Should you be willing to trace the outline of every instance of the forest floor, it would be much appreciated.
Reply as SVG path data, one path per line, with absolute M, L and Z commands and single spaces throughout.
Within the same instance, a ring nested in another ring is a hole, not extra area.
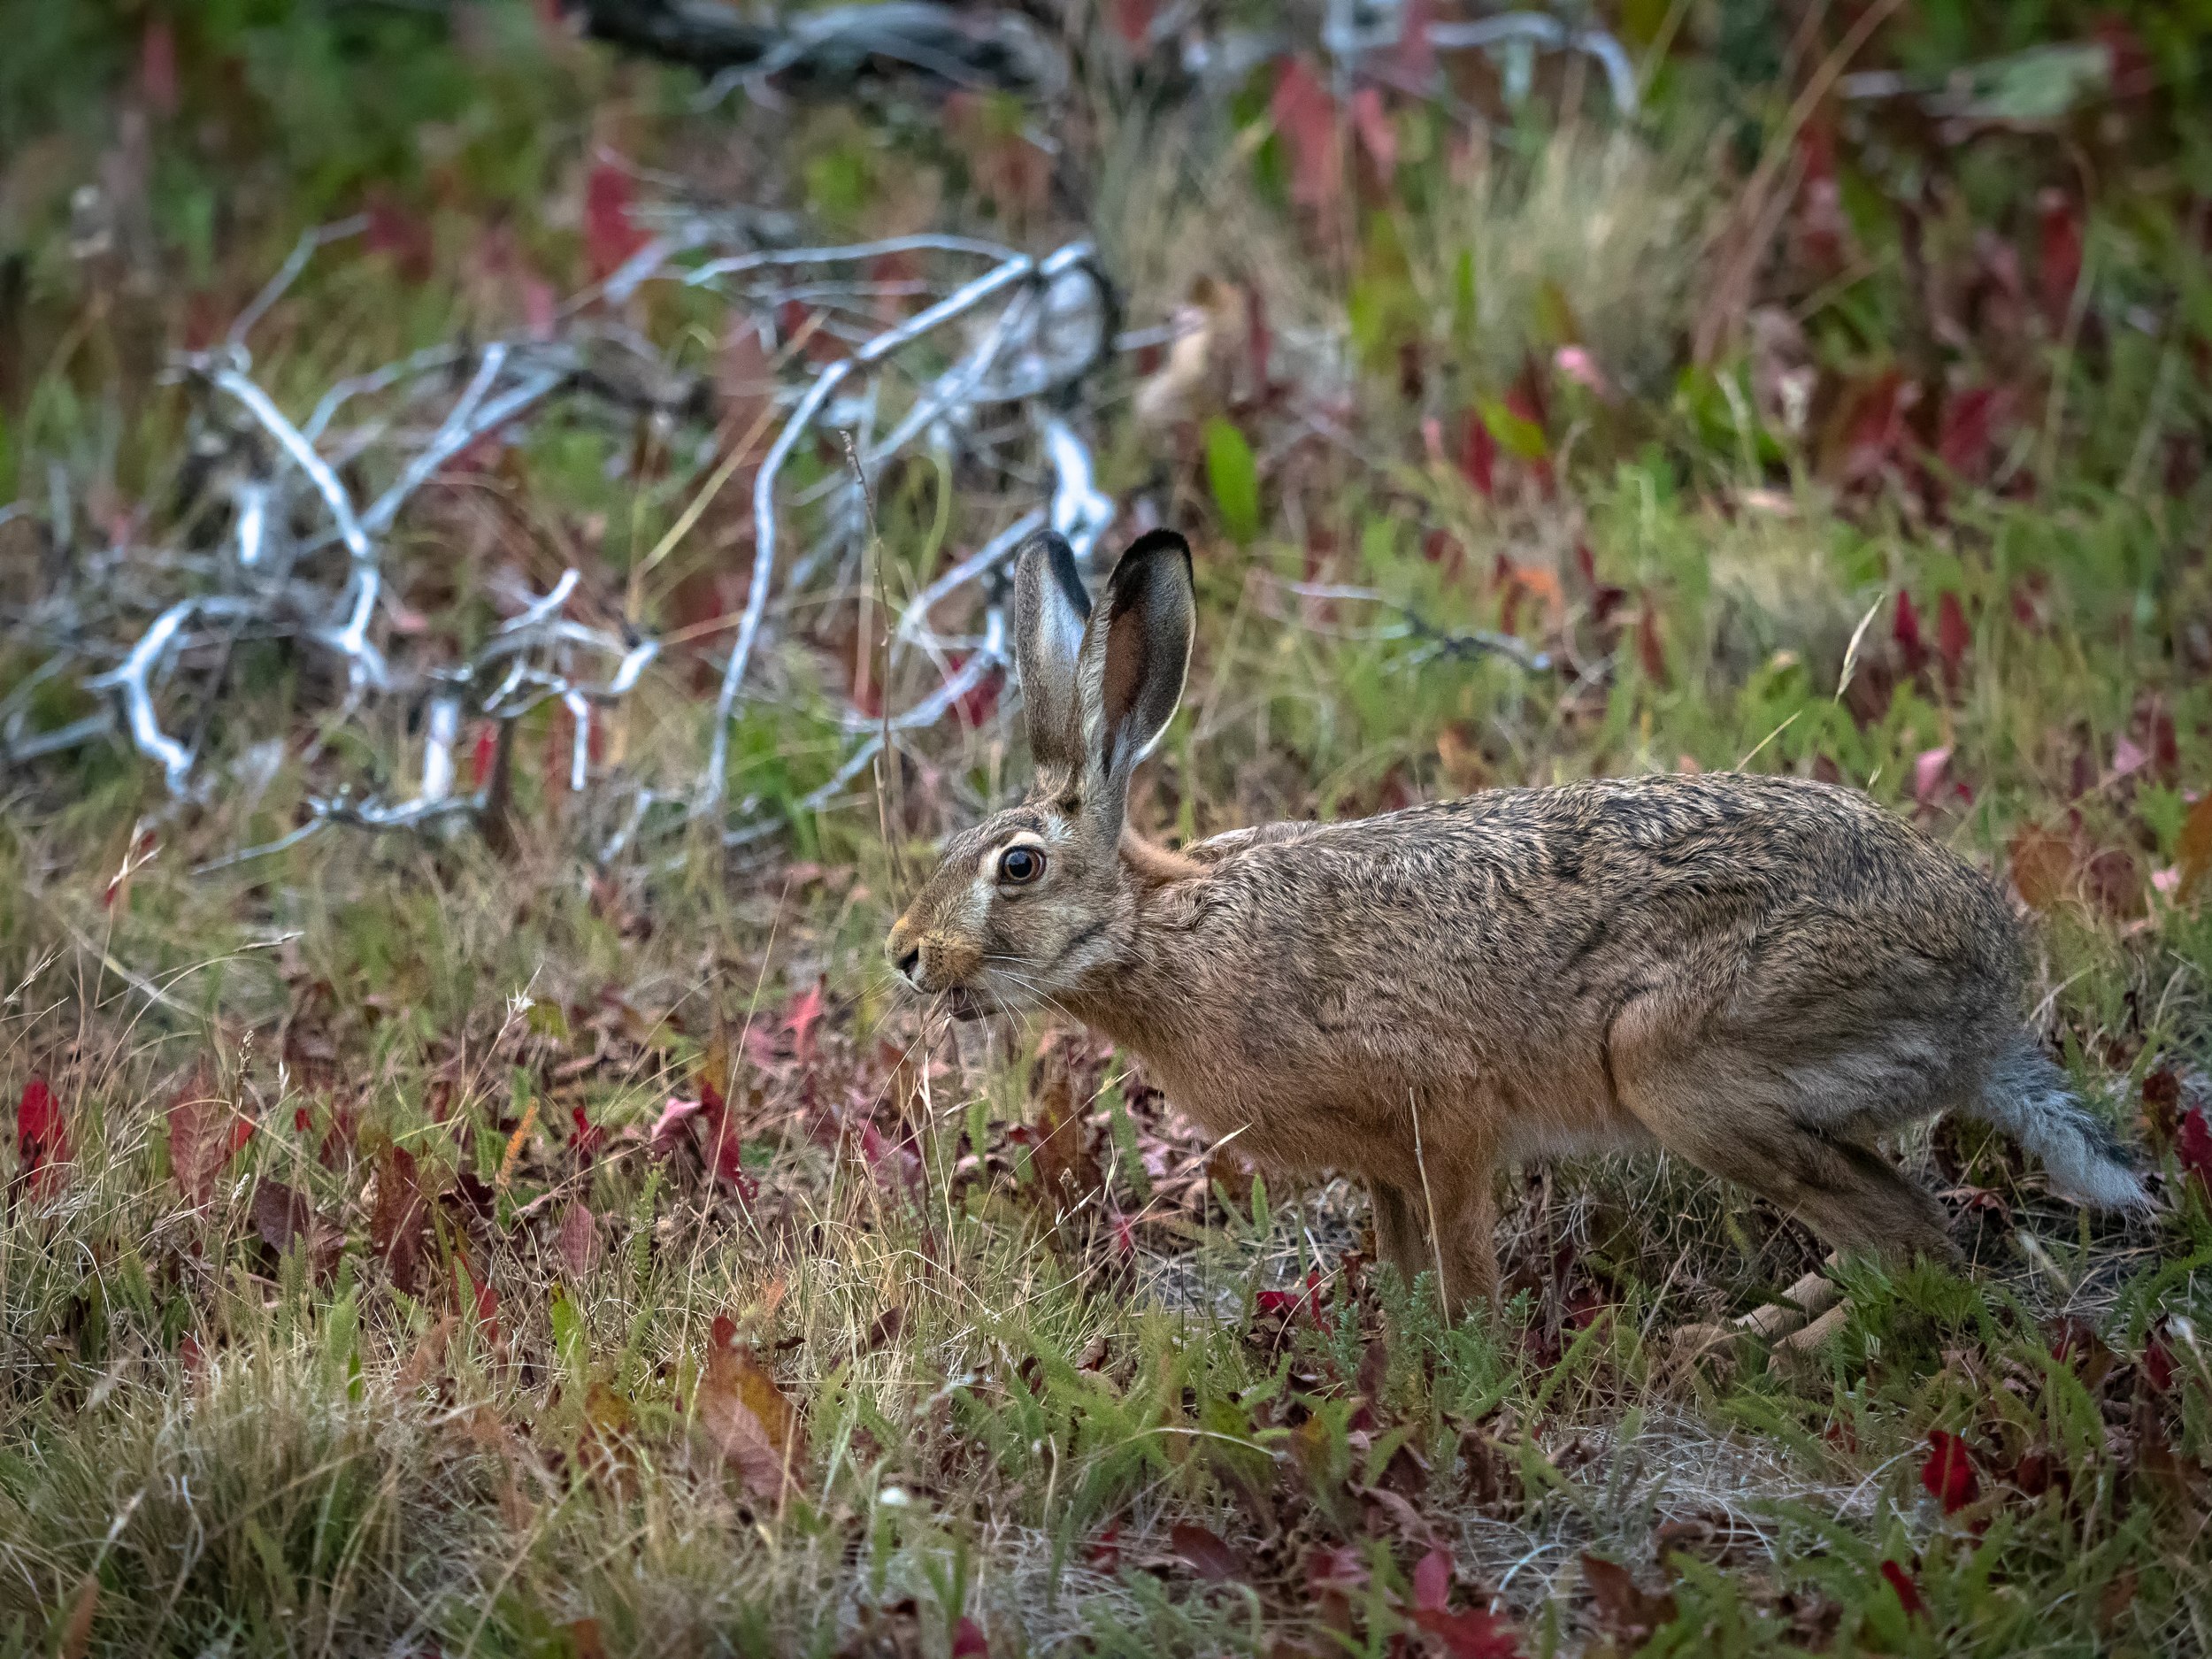
M 1147 104 L 1104 23 L 1054 151 L 1003 96 L 786 104 L 618 58 L 520 4 L 434 10 L 273 5 L 41 20 L 1 89 L 0 476 L 0 710 L 12 744 L 104 706 L 50 661 L 100 585 L 137 630 L 238 531 L 179 480 L 204 425 L 168 356 L 219 337 L 306 227 L 367 210 L 257 325 L 253 373 L 296 421 L 335 380 L 441 342 L 529 335 L 634 251 L 656 200 L 772 204 L 833 241 L 958 226 L 1038 250 L 1090 234 L 1138 331 L 1081 413 L 1119 525 L 1172 522 L 1197 545 L 1201 634 L 1184 710 L 1138 783 L 1133 818 L 1171 842 L 1272 817 L 1349 817 L 1494 785 L 1740 766 L 1852 783 L 2008 883 L 2030 926 L 2032 1026 L 2150 1172 L 2155 1214 L 2085 1215 L 2004 1138 L 1946 1119 L 1895 1148 L 1951 1210 L 1967 1267 L 1839 1265 L 1850 1312 L 1809 1352 L 1746 1338 L 1693 1363 L 1669 1333 L 1763 1306 L 1824 1260 L 1813 1234 L 1757 1198 L 1659 1156 L 1515 1169 L 1502 1194 L 1507 1306 L 1455 1322 L 1377 1265 L 1360 1189 L 1256 1172 L 1183 1120 L 1132 1060 L 1065 1025 L 943 1026 L 895 993 L 880 941 L 932 841 L 1020 781 L 1016 689 L 987 675 L 895 768 L 831 789 L 885 614 L 1004 525 L 1016 488 L 919 452 L 874 477 L 873 576 L 777 611 L 733 726 L 731 795 L 760 827 L 608 855 L 617 781 L 695 777 L 752 554 L 746 375 L 793 374 L 816 341 L 802 296 L 764 324 L 675 283 L 598 307 L 712 391 L 707 410 L 546 414 L 452 458 L 390 529 L 385 638 L 472 648 L 569 567 L 592 614 L 667 643 L 584 745 L 558 698 L 456 750 L 499 810 L 431 833 L 340 826 L 241 861 L 424 747 L 421 709 L 360 712 L 312 653 L 239 634 L 177 672 L 205 788 L 180 801 L 124 735 L 58 748 L 0 771 L 0 1082 L 17 1114 L 0 1156 L 0 1653 L 1289 1655 L 2206 1653 L 2212 1641 L 2212 289 L 2192 59 L 2141 6 L 2081 35 L 2107 75 L 2056 113 L 1920 119 L 1832 96 L 1846 67 L 1941 75 L 1945 6 L 1849 8 L 1747 58 L 1693 8 L 1623 8 L 1644 97 L 1632 121 L 1550 52 L 1525 99 L 1476 75 L 1455 105 L 1330 80 L 1294 52 L 1218 104 Z M 828 441 L 795 461 L 787 501 L 843 465 Z

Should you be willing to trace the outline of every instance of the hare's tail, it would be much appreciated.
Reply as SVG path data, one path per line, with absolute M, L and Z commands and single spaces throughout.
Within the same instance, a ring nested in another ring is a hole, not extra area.
M 2151 1201 L 2124 1151 L 2108 1127 L 2093 1116 L 2071 1089 L 2062 1071 L 2035 1047 L 2024 1032 L 1998 1057 L 1978 1100 L 1965 1107 L 1970 1113 L 2006 1132 L 2042 1159 L 2051 1187 L 2065 1197 L 2095 1208 L 2144 1209 Z

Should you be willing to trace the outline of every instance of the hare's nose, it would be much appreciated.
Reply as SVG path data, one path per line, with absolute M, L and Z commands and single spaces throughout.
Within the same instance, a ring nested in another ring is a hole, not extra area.
M 917 981 L 920 955 L 919 949 L 916 947 L 908 949 L 896 959 L 895 966 L 899 974 L 911 984 Z

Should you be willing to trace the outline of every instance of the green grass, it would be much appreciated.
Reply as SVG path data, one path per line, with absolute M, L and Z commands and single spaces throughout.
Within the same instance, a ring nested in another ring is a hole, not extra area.
M 2145 1144 L 2167 1208 L 2156 1218 L 2085 1217 L 2006 1141 L 1948 1123 L 1909 1138 L 1899 1156 L 1947 1195 L 1972 1267 L 1839 1270 L 1854 1294 L 1847 1325 L 1816 1354 L 1740 1348 L 1694 1368 L 1667 1341 L 1677 1325 L 1740 1313 L 1821 1260 L 1803 1227 L 1740 1191 L 1649 1159 L 1513 1171 L 1506 1311 L 1446 1325 L 1365 1255 L 1363 1197 L 1345 1184 L 1256 1178 L 1212 1149 L 1142 1079 L 1077 1033 L 926 1030 L 889 985 L 879 941 L 932 838 L 1022 771 L 992 733 L 932 737 L 933 774 L 911 768 L 888 848 L 866 788 L 728 856 L 695 844 L 601 870 L 592 796 L 570 797 L 558 733 L 544 714 L 517 738 L 517 844 L 332 830 L 291 851 L 203 875 L 194 866 L 283 833 L 304 795 L 413 741 L 379 727 L 306 748 L 333 694 L 296 657 L 242 650 L 209 764 L 288 740 L 259 793 L 166 809 L 158 778 L 117 743 L 23 767 L 0 781 L 0 1091 L 51 1086 L 66 1156 L 41 1171 L 14 1133 L 0 1171 L 0 1653 L 2172 1653 L 2212 1649 L 2212 1194 L 2190 1180 L 2163 1117 L 2212 1064 L 2212 884 L 2187 890 L 2212 778 L 2211 410 L 2195 354 L 2212 332 L 2187 181 L 2204 135 L 2170 91 L 2113 135 L 2084 127 L 2101 168 L 2072 318 L 2008 323 L 1991 300 L 1928 346 L 1927 294 L 1965 288 L 1993 236 L 2039 261 L 2037 192 L 2077 176 L 2050 135 L 1984 138 L 1916 198 L 1877 146 L 1847 143 L 1841 194 L 1863 260 L 1814 284 L 1785 255 L 1745 302 L 1797 308 L 1813 396 L 1793 423 L 1749 331 L 1711 363 L 1687 344 L 1723 247 L 1731 157 L 1785 118 L 1788 90 L 1695 17 L 1632 133 L 1563 113 L 1556 86 L 1472 147 L 1437 110 L 1397 109 L 1398 161 L 1331 217 L 1295 206 L 1263 79 L 1229 111 L 1148 111 L 1087 87 L 1089 187 L 1133 323 L 1263 298 L 1274 393 L 1222 329 L 1208 378 L 1155 422 L 1118 366 L 1101 385 L 1101 481 L 1199 544 L 1202 633 L 1191 688 L 1132 810 L 1156 834 L 1202 834 L 1268 816 L 1339 816 L 1508 782 L 1746 764 L 1869 789 L 2033 900 L 2031 1015 L 2099 1110 Z M 226 6 L 179 24 L 180 109 L 151 128 L 122 253 L 72 259 L 66 196 L 115 142 L 137 15 L 45 43 L 52 85 L 10 95 L 0 260 L 0 480 L 41 513 L 58 486 L 81 523 L 80 557 L 142 503 L 149 539 L 169 532 L 192 416 L 160 349 L 242 305 L 303 226 L 376 196 L 430 236 L 426 273 L 397 251 L 331 253 L 257 335 L 256 373 L 302 410 L 335 377 L 464 330 L 516 326 L 503 269 L 585 280 L 582 180 L 597 145 L 816 223 L 882 229 L 913 201 L 1004 233 L 1056 209 L 994 197 L 995 125 L 919 122 L 897 100 L 699 115 L 680 80 L 542 32 L 522 6 L 479 7 L 451 27 L 401 7 Z M 490 627 L 503 564 L 539 585 L 576 561 L 611 607 L 673 629 L 699 619 L 683 585 L 744 555 L 733 506 L 632 582 L 713 458 L 700 431 L 549 418 L 497 465 L 424 497 L 393 541 L 399 588 L 459 641 Z M 733 795 L 781 813 L 833 773 L 837 618 L 793 629 L 747 699 L 733 742 Z M 1927 386 L 1999 385 L 2017 401 L 1986 465 L 1951 477 L 1927 455 L 1937 427 L 1850 465 L 1853 409 L 1917 351 L 1940 354 Z M 1003 519 L 930 465 L 892 469 L 878 490 L 890 592 L 908 593 Z M 670 652 L 618 719 L 620 764 L 680 781 L 703 755 L 714 638 Z M 34 518 L 0 524 L 0 696 L 44 658 L 54 585 Z M 647 292 L 630 319 L 687 372 L 712 368 L 726 319 L 702 296 Z M 670 1099 L 726 1095 L 745 1181 L 715 1181 L 695 1127 L 651 1139 Z M 1941 67 L 1962 7 L 1912 7 L 1885 61 Z M 1512 632 L 1553 654 L 1546 672 L 1394 626 Z M 1937 1432 L 1962 1438 L 1972 1493 L 1947 1512 L 1923 1479 Z M 32 705 L 34 730 L 92 705 L 60 680 Z M 1936 275 L 1916 285 L 1901 252 L 1901 201 Z M 1555 370 L 1579 345 L 1604 373 L 1603 394 Z M 2189 43 L 2141 26 L 2173 85 Z M 1359 584 L 1379 606 L 1296 593 L 1293 583 Z

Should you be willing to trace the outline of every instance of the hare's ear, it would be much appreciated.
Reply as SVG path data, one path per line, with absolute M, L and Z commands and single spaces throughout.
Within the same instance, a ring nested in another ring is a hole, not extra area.
M 1077 687 L 1078 660 L 1091 606 L 1068 541 L 1056 533 L 1045 529 L 1029 538 L 1017 556 L 1014 594 L 1014 649 L 1034 765 L 1079 775 L 1085 763 L 1082 727 Z
M 1095 818 L 1109 840 L 1118 840 L 1130 774 L 1164 731 L 1175 711 L 1184 687 L 1194 626 L 1194 602 L 1190 550 L 1183 536 L 1157 529 L 1141 537 L 1121 556 L 1086 630 L 1078 673 L 1088 787 L 1096 797 Z

